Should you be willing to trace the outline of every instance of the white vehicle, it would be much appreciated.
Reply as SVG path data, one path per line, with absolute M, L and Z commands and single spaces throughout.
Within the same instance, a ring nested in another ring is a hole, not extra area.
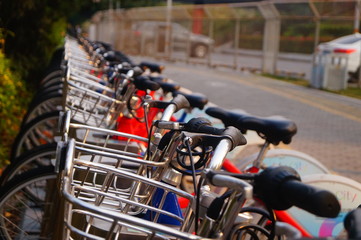
M 355 33 L 353 34 L 338 38 L 329 42 L 319 44 L 317 48 L 317 53 L 320 54 L 325 55 L 333 53 L 334 54 L 344 54 L 348 55 L 348 66 L 347 64 L 348 71 L 351 75 L 355 75 L 358 70 L 359 70 L 361 53 L 361 33 Z

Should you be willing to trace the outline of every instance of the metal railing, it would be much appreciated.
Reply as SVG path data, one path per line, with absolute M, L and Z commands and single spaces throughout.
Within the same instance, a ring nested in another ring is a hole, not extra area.
M 322 38 L 321 31 L 331 30 L 333 38 L 352 33 L 354 29 L 355 19 L 355 13 L 358 8 L 357 0 L 287 0 L 270 0 L 269 1 L 229 4 L 195 5 L 177 5 L 172 7 L 171 11 L 166 7 L 156 7 L 134 8 L 129 10 L 115 9 L 98 12 L 93 16 L 89 30 L 90 39 L 105 41 L 114 45 L 117 49 L 133 55 L 148 55 L 182 61 L 206 64 L 213 67 L 220 66 L 243 70 L 259 71 L 264 73 L 279 74 L 286 71 L 276 64 L 283 53 L 296 53 L 293 57 L 295 61 L 300 60 L 312 63 L 312 55 L 320 41 L 331 40 Z M 330 23 L 334 26 L 348 26 L 350 27 L 338 32 L 329 28 Z M 240 62 L 240 56 L 258 57 L 249 62 Z M 289 73 L 304 78 L 305 73 L 296 71 Z M 171 18 L 172 25 L 167 25 L 167 16 Z M 171 37 L 169 42 L 166 38 L 168 33 Z

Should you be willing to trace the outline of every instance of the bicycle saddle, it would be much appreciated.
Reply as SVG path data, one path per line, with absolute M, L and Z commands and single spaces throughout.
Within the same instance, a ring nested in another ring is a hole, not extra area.
M 125 55 L 122 53 L 123 52 L 110 50 L 106 52 L 103 55 L 104 60 L 110 62 L 109 65 L 114 65 L 119 63 L 123 63 L 125 62 L 131 64 L 132 64 L 132 61 Z
M 191 107 L 194 108 L 198 108 L 202 110 L 208 102 L 208 98 L 205 96 L 201 94 L 187 94 L 179 91 L 175 91 L 174 93 L 173 91 L 173 96 L 180 94 L 186 97 L 186 98 L 189 102 Z
M 152 72 L 162 73 L 162 71 L 164 68 L 165 67 L 161 65 L 156 63 L 150 62 L 144 62 L 144 61 L 139 64 L 139 65 L 143 70 L 148 69 Z
M 291 142 L 292 138 L 297 132 L 297 128 L 296 124 L 292 121 L 282 116 L 259 117 L 251 115 L 247 113 L 237 113 L 229 111 L 216 107 L 207 108 L 206 113 L 211 116 L 219 119 L 227 126 L 233 126 L 239 129 L 244 133 L 248 130 L 256 131 L 259 135 L 267 141 L 275 145 L 277 145 L 281 142 L 288 144 Z

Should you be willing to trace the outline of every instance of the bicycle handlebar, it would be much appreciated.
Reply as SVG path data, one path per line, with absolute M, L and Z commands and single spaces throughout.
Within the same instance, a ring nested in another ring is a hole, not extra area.
M 224 129 L 216 128 L 212 126 L 211 127 L 211 123 L 208 119 L 200 117 L 198 118 L 194 118 L 190 120 L 183 126 L 183 130 L 191 132 L 199 133 L 203 133 L 215 135 L 222 135 L 224 131 Z
M 176 108 L 175 112 L 176 112 L 182 109 L 188 108 L 190 107 L 190 103 L 189 102 L 185 97 L 181 95 L 178 95 L 174 97 L 171 102 L 173 104 L 177 107 Z
M 246 199 L 252 199 L 252 195 L 253 189 L 252 185 L 245 181 L 234 177 L 229 175 L 217 174 L 220 171 L 216 171 L 209 169 L 205 169 L 202 174 L 203 174 L 212 185 L 220 187 L 225 187 L 225 186 L 232 189 L 240 191 L 244 191 L 244 192 Z
M 360 205 L 358 208 L 351 211 L 347 214 L 344 220 L 344 226 L 348 234 L 348 238 L 351 239 L 361 239 L 361 210 Z
M 335 195 L 329 191 L 320 189 L 313 186 L 302 183 L 298 174 L 293 168 L 283 166 L 275 168 L 274 167 L 268 168 L 259 174 L 255 176 L 255 194 L 261 199 L 271 208 L 277 210 L 285 210 L 293 206 L 296 206 L 318 216 L 323 217 L 332 218 L 337 217 L 340 211 L 340 205 Z
M 205 175 L 214 185 L 221 186 L 221 183 L 213 180 L 217 175 L 224 176 L 228 178 L 234 178 L 252 180 L 253 178 L 254 196 L 262 200 L 266 205 L 275 210 L 285 210 L 293 206 L 296 206 L 313 214 L 321 217 L 332 218 L 337 217 L 340 211 L 340 204 L 335 195 L 330 192 L 301 182 L 298 174 L 293 168 L 282 166 L 280 167 L 270 167 L 258 174 L 250 175 L 252 174 L 235 174 L 208 170 Z M 223 187 L 229 187 L 234 188 L 231 182 L 230 185 L 223 185 Z M 361 211 L 360 213 L 360 222 L 361 220 Z
M 226 129 L 222 129 L 213 127 L 208 119 L 200 117 L 201 118 L 194 118 L 190 120 L 186 123 L 175 122 L 163 121 L 155 121 L 154 124 L 157 127 L 163 129 L 176 130 L 180 130 L 195 133 L 201 133 L 219 136 L 227 137 L 230 142 L 230 149 L 225 149 L 227 152 L 240 145 L 246 145 L 247 141 L 240 131 L 234 127 L 227 127 Z

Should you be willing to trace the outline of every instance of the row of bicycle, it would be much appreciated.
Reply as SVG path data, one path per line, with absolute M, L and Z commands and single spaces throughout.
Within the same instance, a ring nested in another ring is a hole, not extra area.
M 332 191 L 302 183 L 300 175 L 307 175 L 304 169 L 316 173 L 329 173 L 324 166 L 310 157 L 291 150 L 269 150 L 270 146 L 282 143 L 289 144 L 297 131 L 296 123 L 283 117 L 258 117 L 245 113 L 228 111 L 217 107 L 209 107 L 205 96 L 186 92 L 176 83 L 162 76 L 163 67 L 157 64 L 144 62 L 136 65 L 125 55 L 102 42 L 93 42 L 81 36 L 66 36 L 64 48 L 54 55 L 55 69 L 43 79 L 23 121 L 23 125 L 14 144 L 10 164 L 3 173 L 0 180 L 0 229 L 2 238 L 7 239 L 236 239 L 240 238 L 251 239 L 285 237 L 292 238 L 337 236 L 346 213 L 341 211 L 340 201 Z M 230 151 L 239 149 L 247 143 L 244 133 L 254 130 L 261 138 L 263 143 L 257 154 L 238 162 L 241 168 L 237 168 L 227 157 Z M 220 120 L 226 127 L 218 128 L 207 118 L 193 116 L 205 109 L 208 115 Z M 304 166 L 296 170 L 286 166 L 294 159 Z M 315 234 L 306 225 L 320 225 Z M 272 160 L 272 153 L 277 155 L 279 160 Z M 342 202 L 343 210 L 351 210 Z M 268 167 L 278 161 L 278 167 Z

